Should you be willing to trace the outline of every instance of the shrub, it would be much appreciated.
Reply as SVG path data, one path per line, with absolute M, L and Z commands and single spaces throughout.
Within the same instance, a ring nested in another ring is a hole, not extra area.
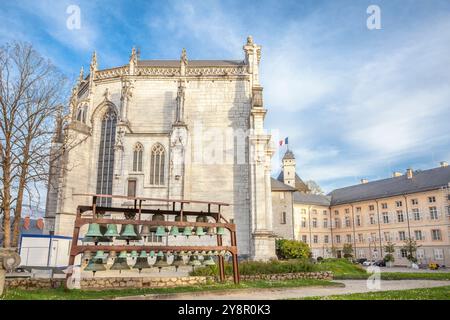
M 279 239 L 276 243 L 277 252 L 279 257 L 282 259 L 302 259 L 307 258 L 311 256 L 311 251 L 309 247 L 306 243 L 300 241 L 283 239 Z
M 386 262 L 394 262 L 395 260 L 394 256 L 391 254 L 389 253 L 385 255 L 384 260 Z
M 318 258 L 316 259 L 318 263 L 322 262 L 323 261 L 323 257 L 319 256 L 320 257 L 316 257 Z
M 347 243 L 348 244 L 344 244 L 343 248 L 344 258 L 352 258 L 353 256 L 353 248 L 351 244 Z
M 283 261 L 271 261 L 267 262 L 253 261 L 243 261 L 239 263 L 239 271 L 241 275 L 270 274 L 288 273 L 307 272 L 315 271 L 314 265 L 305 259 L 295 259 L 297 260 Z M 191 272 L 190 275 L 195 276 L 214 276 L 218 275 L 218 267 L 216 264 L 215 266 L 203 267 L 198 268 Z M 232 275 L 232 263 L 225 263 L 225 275 Z

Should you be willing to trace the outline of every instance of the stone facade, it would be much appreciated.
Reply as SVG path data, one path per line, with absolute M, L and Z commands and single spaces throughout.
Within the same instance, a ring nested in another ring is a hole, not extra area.
M 132 194 L 143 197 L 218 201 L 230 203 L 229 207 L 222 208 L 224 217 L 235 222 L 237 226 L 238 251 L 241 257 L 259 260 L 267 260 L 275 256 L 270 195 L 270 165 L 272 153 L 270 137 L 264 130 L 264 118 L 267 111 L 263 106 L 262 88 L 259 82 L 259 66 L 261 55 L 261 49 L 250 36 L 243 48 L 245 57 L 243 61 L 188 60 L 184 49 L 179 60 L 141 60 L 133 49 L 128 65 L 104 70 L 98 70 L 97 55 L 93 54 L 88 77 L 81 72 L 70 102 L 71 113 L 64 127 L 54 138 L 53 157 L 62 143 L 69 144 L 50 170 L 51 177 L 46 210 L 46 223 L 56 235 L 72 236 L 73 223 L 77 205 L 90 203 L 87 197 L 73 196 L 77 193 L 99 193 L 99 181 L 106 181 L 104 185 L 110 185 L 109 193 L 121 195 Z M 113 165 L 113 174 L 108 179 L 100 168 L 102 146 L 107 143 L 101 126 L 111 113 L 116 120 L 115 131 L 112 138 L 113 150 L 109 166 Z M 154 166 L 152 149 L 157 145 L 161 146 L 164 156 L 158 166 L 163 178 L 162 184 L 152 181 Z M 142 151 L 141 170 L 136 170 L 134 149 L 139 145 Z M 133 204 L 114 200 L 113 205 L 126 207 Z M 165 207 L 155 203 L 152 207 Z
M 306 242 L 311 248 L 313 257 L 343 257 L 343 244 L 352 244 L 354 257 L 375 260 L 382 259 L 386 253 L 385 246 L 390 242 L 395 245 L 394 265 L 406 266 L 410 264 L 406 258 L 407 252 L 402 249 L 405 239 L 412 238 L 419 246 L 416 255 L 418 263 L 426 264 L 432 262 L 448 266 L 450 262 L 450 230 L 448 226 L 450 221 L 450 167 L 443 161 L 440 167 L 416 172 L 408 170 L 403 174 L 395 172 L 392 177 L 381 181 L 390 182 L 390 186 L 379 187 L 382 196 L 358 200 L 358 197 L 364 198 L 376 188 L 365 179 L 361 180 L 361 184 L 332 191 L 329 196 L 293 192 L 293 222 L 292 226 L 295 239 Z M 410 183 L 410 191 L 399 194 L 385 189 L 405 181 Z M 284 162 L 284 169 L 290 172 L 283 177 L 292 177 L 292 164 L 295 169 L 295 161 L 292 154 L 289 159 L 290 163 Z M 427 190 L 413 191 L 423 185 L 427 185 Z M 417 182 L 415 175 L 426 175 Z M 350 190 L 345 192 L 346 199 L 342 200 L 342 190 Z

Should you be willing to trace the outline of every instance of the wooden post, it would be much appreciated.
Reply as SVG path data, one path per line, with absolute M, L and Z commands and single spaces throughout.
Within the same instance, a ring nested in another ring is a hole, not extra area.
M 239 284 L 240 280 L 239 267 L 238 265 L 237 252 L 233 252 L 232 256 L 233 262 L 233 279 L 235 284 Z M 231 231 L 231 245 L 236 248 L 237 248 L 236 232 L 235 231 Z
M 219 254 L 218 258 L 219 270 L 219 276 L 220 282 L 224 282 L 225 280 L 225 276 L 224 261 L 224 257 Z M 217 244 L 218 246 L 222 246 L 222 237 L 221 235 L 217 235 Z
M 68 266 L 73 268 L 75 262 L 75 258 L 76 256 L 73 252 L 73 251 L 78 245 L 79 234 L 80 228 L 77 223 L 78 221 L 81 217 L 81 213 L 79 208 L 77 208 L 77 212 L 75 222 L 75 226 L 74 228 L 72 240 L 70 253 Z M 66 275 L 66 281 L 65 286 L 67 290 L 67 281 L 72 274 L 72 269 L 69 269 L 68 273 Z M 93 209 L 93 213 L 95 210 L 95 204 L 96 200 L 94 200 Z

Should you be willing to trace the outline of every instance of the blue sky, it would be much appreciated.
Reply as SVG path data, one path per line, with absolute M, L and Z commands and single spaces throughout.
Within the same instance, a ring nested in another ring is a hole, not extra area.
M 361 178 L 372 180 L 388 177 L 394 170 L 403 171 L 408 167 L 424 169 L 438 166 L 439 161 L 450 159 L 450 1 L 366 0 L 350 1 L 210 1 L 18 1 L 2 1 L 0 8 L 0 43 L 18 39 L 31 42 L 41 54 L 49 58 L 71 79 L 75 80 L 82 65 L 87 69 L 92 51 L 97 50 L 100 69 L 127 63 L 132 46 L 140 47 L 142 59 L 177 59 L 183 46 L 187 49 L 189 59 L 243 59 L 242 47 L 248 35 L 253 35 L 254 41 L 262 45 L 261 77 L 267 111 L 266 128 L 278 130 L 280 137 L 289 136 L 290 147 L 296 155 L 298 173 L 304 180 L 315 179 L 327 192 L 335 188 L 358 183 Z M 375 4 L 381 8 L 382 30 L 367 30 L 367 6 Z M 81 8 L 81 30 L 66 29 L 67 7 L 74 4 Z M 279 151 L 273 159 L 274 173 L 279 169 Z

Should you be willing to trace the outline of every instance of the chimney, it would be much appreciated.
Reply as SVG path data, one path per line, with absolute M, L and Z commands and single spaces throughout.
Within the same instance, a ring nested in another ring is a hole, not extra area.
M 444 161 L 441 161 L 440 163 L 440 167 L 448 167 L 448 162 Z
M 361 184 L 367 184 L 368 183 L 368 179 L 363 178 L 363 179 L 360 180 Z
M 397 177 L 402 176 L 402 173 L 397 171 L 394 171 L 392 175 L 392 177 Z
M 406 175 L 408 179 L 412 179 L 413 175 L 413 171 L 412 168 L 408 168 L 406 171 Z

